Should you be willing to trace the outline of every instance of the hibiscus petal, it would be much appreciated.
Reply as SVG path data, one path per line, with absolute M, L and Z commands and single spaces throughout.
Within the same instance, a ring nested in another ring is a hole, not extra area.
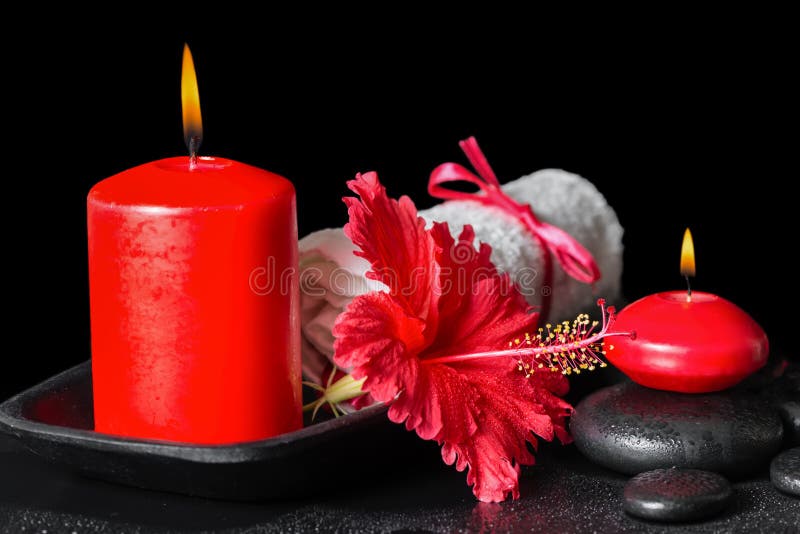
M 355 379 L 367 378 L 362 387 L 378 400 L 385 402 L 391 401 L 401 391 L 417 381 L 418 359 L 414 356 L 422 341 L 422 330 L 425 324 L 419 319 L 408 314 L 389 293 L 374 292 L 356 297 L 339 317 L 334 326 L 333 333 L 336 338 L 334 345 L 335 353 L 335 362 L 339 367 L 352 368 L 352 374 Z
M 456 354 L 464 352 L 496 349 L 505 345 L 508 341 L 534 329 L 539 315 L 529 312 L 529 306 L 522 295 L 513 285 L 507 274 L 499 274 L 490 260 L 491 247 L 483 242 L 476 250 L 474 243 L 475 234 L 471 226 L 466 225 L 457 240 L 453 238 L 446 223 L 434 223 L 430 231 L 432 237 L 437 245 L 437 261 L 440 267 L 438 319 L 441 324 L 447 326 L 438 330 L 435 341 L 426 351 L 426 357 L 435 357 L 441 353 Z
M 536 436 L 549 440 L 556 436 L 566 441 L 566 418 L 571 412 L 571 406 L 545 389 L 537 387 L 535 378 L 527 379 L 517 371 L 514 362 L 473 361 L 468 363 L 420 365 L 417 382 L 423 385 L 426 395 L 405 391 L 389 406 L 391 419 L 398 422 L 405 420 L 407 427 L 415 430 L 423 439 L 434 439 L 442 445 L 442 456 L 446 463 L 455 464 L 458 471 L 469 467 L 468 484 L 474 485 L 473 492 L 482 501 L 502 501 L 508 492 L 517 497 L 519 466 L 534 464 L 534 456 L 528 451 L 525 440 L 536 446 Z M 437 435 L 431 435 L 432 425 L 429 413 L 440 414 L 435 426 L 441 429 Z
M 417 216 L 417 211 L 410 198 L 403 196 L 399 201 L 389 198 L 374 172 L 356 175 L 356 179 L 348 182 L 348 187 L 360 196 L 360 200 L 349 196 L 343 199 L 347 206 L 350 220 L 344 227 L 344 232 L 360 250 L 355 254 L 369 260 L 372 270 L 365 275 L 369 278 L 383 282 L 398 301 L 405 303 L 409 311 L 424 320 L 429 313 L 437 310 L 429 304 L 434 295 L 431 289 L 438 274 L 438 266 L 434 259 L 434 243 L 425 228 L 425 220 Z

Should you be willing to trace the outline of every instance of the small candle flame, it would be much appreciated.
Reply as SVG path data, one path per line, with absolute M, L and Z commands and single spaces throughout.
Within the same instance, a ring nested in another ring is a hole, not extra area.
M 199 148 L 202 141 L 202 121 L 200 107 L 199 92 L 193 59 L 188 44 L 184 44 L 181 78 L 181 96 L 184 138 L 190 153 L 190 166 L 194 166 Z
M 681 275 L 687 277 L 689 276 L 694 277 L 696 273 L 695 268 L 695 256 L 692 235 L 689 228 L 686 228 L 684 233 L 681 251 L 680 270 Z
M 692 291 L 689 277 L 695 277 L 695 258 L 693 241 L 691 233 L 688 227 L 687 227 L 684 233 L 681 252 L 680 271 L 686 280 L 687 288 L 687 302 L 692 302 Z

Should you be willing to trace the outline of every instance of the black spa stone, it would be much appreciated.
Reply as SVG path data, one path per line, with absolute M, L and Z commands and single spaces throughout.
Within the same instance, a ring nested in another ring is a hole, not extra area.
M 786 401 L 776 406 L 784 424 L 784 432 L 786 440 L 789 445 L 800 445 L 800 402 L 796 401 Z
M 703 470 L 670 468 L 647 471 L 632 478 L 624 488 L 623 509 L 630 514 L 644 519 L 673 522 L 691 521 L 708 518 L 722 511 L 732 499 L 733 491 L 729 482 L 719 474 Z
M 784 359 L 779 364 L 775 370 L 776 373 L 781 373 L 779 377 L 760 391 L 760 395 L 764 398 L 777 410 L 783 421 L 785 445 L 790 447 L 800 445 L 800 363 L 796 362 L 787 363 Z
M 770 477 L 774 486 L 785 493 L 800 497 L 800 447 L 796 447 L 784 451 L 774 458 L 770 467 Z
M 766 467 L 767 462 L 778 452 L 782 444 L 783 428 L 779 414 L 763 398 L 743 393 L 685 394 L 648 389 L 629 381 L 599 390 L 583 399 L 576 408 L 569 425 L 577 447 L 589 459 L 608 468 L 627 474 L 635 474 L 659 468 L 679 467 L 715 471 L 731 477 L 746 476 Z

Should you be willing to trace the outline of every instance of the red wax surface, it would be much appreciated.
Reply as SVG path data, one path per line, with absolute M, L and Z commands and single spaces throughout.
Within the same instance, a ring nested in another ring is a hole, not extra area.
M 611 363 L 640 385 L 658 389 L 689 393 L 697 393 L 723 390 L 734 385 L 764 365 L 768 356 L 768 341 L 765 332 L 750 316 L 732 302 L 710 293 L 693 292 L 691 302 L 687 302 L 687 291 L 671 291 L 647 296 L 631 304 L 619 312 L 614 330 L 620 332 L 636 331 L 636 338 L 616 337 L 607 339 L 606 356 Z
M 220 444 L 261 439 L 301 428 L 302 417 L 296 205 L 294 188 L 288 180 L 258 168 L 222 158 L 199 158 L 197 167 L 189 171 L 189 157 L 175 157 L 144 164 L 101 181 L 88 194 L 88 233 L 95 430 L 111 434 L 203 444 Z

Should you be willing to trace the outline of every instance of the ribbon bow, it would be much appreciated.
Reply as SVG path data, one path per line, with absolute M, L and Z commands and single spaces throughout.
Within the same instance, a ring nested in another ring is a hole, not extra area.
M 520 221 L 538 242 L 542 251 L 544 268 L 540 316 L 545 319 L 549 313 L 552 292 L 544 288 L 552 288 L 554 256 L 568 275 L 581 282 L 592 284 L 600 278 L 601 274 L 590 252 L 566 232 L 557 227 L 541 221 L 536 217 L 530 205 L 517 202 L 503 191 L 495 174 L 473 136 L 458 143 L 479 175 L 476 175 L 461 165 L 454 163 L 443 163 L 431 172 L 428 187 L 429 195 L 444 200 L 467 200 L 476 201 L 484 205 L 497 207 Z M 453 190 L 443 185 L 443 183 L 465 181 L 477 186 L 480 191 L 472 193 Z

